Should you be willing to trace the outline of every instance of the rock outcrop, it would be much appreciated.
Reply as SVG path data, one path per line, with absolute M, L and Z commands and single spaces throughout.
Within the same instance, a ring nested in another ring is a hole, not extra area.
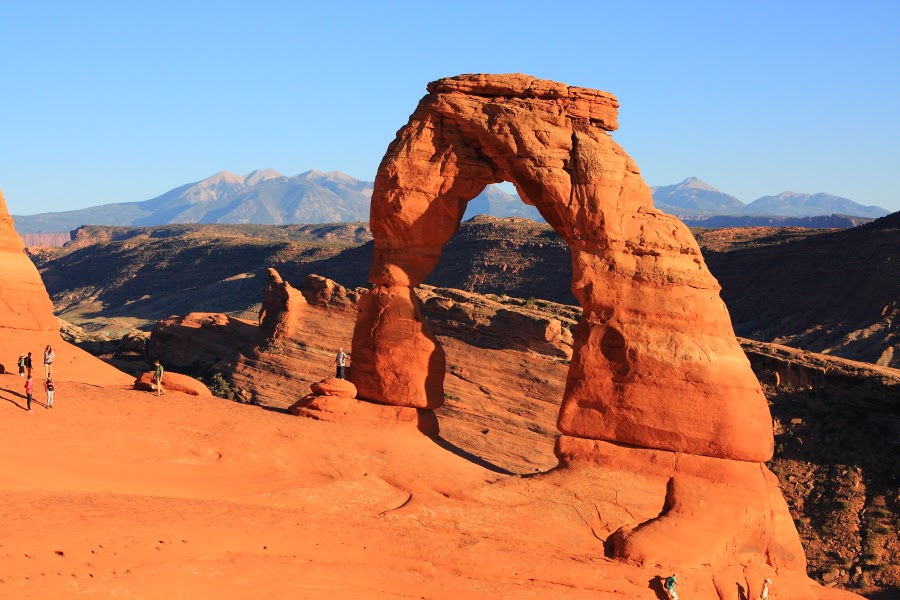
M 179 392 L 193 396 L 204 397 L 212 397 L 210 390 L 201 382 L 191 377 L 182 374 L 166 371 L 163 377 L 163 387 L 166 392 Z M 145 391 L 155 391 L 154 382 L 154 372 L 150 371 L 142 374 L 134 381 L 134 389 Z
M 304 296 L 283 279 L 274 268 L 267 269 L 268 282 L 264 289 L 262 305 L 259 314 L 259 325 L 262 338 L 262 345 L 270 351 L 279 352 L 283 341 L 288 340 L 293 336 L 297 326 L 297 321 L 302 318 L 303 307 L 306 303 Z
M 60 325 L 53 312 L 53 305 L 37 269 L 25 253 L 23 241 L 14 228 L 13 220 L 9 214 L 2 192 L 0 192 L 0 345 L 7 353 L 32 352 L 35 378 L 42 376 L 42 353 L 47 345 L 52 346 L 56 357 L 54 361 L 54 377 L 58 380 L 110 385 L 126 385 L 131 382 L 131 378 L 80 349 L 63 341 L 60 335 Z
M 53 313 L 53 305 L 39 274 L 37 269 L 25 253 L 22 238 L 15 232 L 13 220 L 9 214 L 2 192 L 0 192 L 0 254 L 2 258 L 0 265 L 0 329 L 25 330 L 51 334 L 59 331 L 59 325 Z
M 376 176 L 370 219 L 376 247 L 370 277 L 376 287 L 361 303 L 353 347 L 356 363 L 352 376 L 361 397 L 389 404 L 433 408 L 443 403 L 444 354 L 421 315 L 421 307 L 411 290 L 425 279 L 437 262 L 443 247 L 458 228 L 467 203 L 491 183 L 511 181 L 525 202 L 534 205 L 568 244 L 572 254 L 573 290 L 585 312 L 575 334 L 574 353 L 559 422 L 560 431 L 569 435 L 720 458 L 760 461 L 770 458 L 773 442 L 765 399 L 736 340 L 716 281 L 706 268 L 695 240 L 683 224 L 653 208 L 651 194 L 632 159 L 607 134 L 617 127 L 617 101 L 611 94 L 518 75 L 468 75 L 434 81 L 409 121 L 389 147 Z
M 302 398 L 288 408 L 290 414 L 323 421 L 360 424 L 371 427 L 383 427 L 387 425 L 405 427 L 414 427 L 426 435 L 435 436 L 439 433 L 438 421 L 433 411 L 373 403 L 356 399 L 356 388 L 350 381 L 334 378 L 329 378 L 313 383 L 310 386 L 311 393 Z

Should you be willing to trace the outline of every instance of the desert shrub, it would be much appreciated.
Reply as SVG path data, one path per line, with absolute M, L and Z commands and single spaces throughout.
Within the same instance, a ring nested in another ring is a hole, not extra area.
M 215 373 L 210 379 L 209 383 L 207 385 L 213 395 L 222 398 L 231 400 L 235 400 L 235 394 L 229 383 L 225 379 L 221 373 Z

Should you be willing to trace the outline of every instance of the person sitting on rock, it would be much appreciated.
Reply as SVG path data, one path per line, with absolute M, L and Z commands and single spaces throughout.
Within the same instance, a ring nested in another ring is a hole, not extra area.
M 345 369 L 347 357 L 342 347 L 337 354 L 335 359 L 336 371 L 336 378 L 341 379 L 345 379 Z
M 666 578 L 664 584 L 664 588 L 670 600 L 678 600 L 678 596 L 675 590 L 675 584 L 678 576 L 674 573 L 672 575 Z

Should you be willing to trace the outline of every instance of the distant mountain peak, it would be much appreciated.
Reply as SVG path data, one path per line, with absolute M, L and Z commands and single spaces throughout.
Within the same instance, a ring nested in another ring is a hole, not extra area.
M 721 191 L 696 177 L 688 177 L 680 183 L 676 185 L 676 189 L 698 189 L 713 192 L 719 192 Z
M 222 183 L 237 184 L 244 184 L 244 177 L 238 175 L 228 171 L 221 171 L 209 177 L 198 182 L 197 185 L 217 185 Z
M 274 169 L 269 168 L 262 170 L 255 170 L 244 177 L 244 183 L 248 186 L 252 186 L 264 181 L 285 176 Z
M 335 181 L 354 182 L 358 180 L 344 173 L 339 171 L 324 172 L 313 169 L 312 170 L 299 174 L 297 177 L 304 179 L 315 181 L 325 179 Z

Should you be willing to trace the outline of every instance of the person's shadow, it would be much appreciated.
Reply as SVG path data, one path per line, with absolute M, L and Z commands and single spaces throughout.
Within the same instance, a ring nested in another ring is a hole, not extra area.
M 0 391 L 7 393 L 0 395 L 0 399 L 4 400 L 23 410 L 27 410 L 27 408 L 12 398 L 6 396 L 6 394 L 26 400 L 28 399 L 25 395 L 6 388 L 0 388 Z
M 745 591 L 743 587 L 740 583 L 736 583 L 737 588 L 738 592 L 738 600 L 749 600 L 748 594 Z
M 658 600 L 669 600 L 669 594 L 665 591 L 664 584 L 665 578 L 661 576 L 656 576 L 648 581 L 648 588 L 652 590 L 655 593 Z

